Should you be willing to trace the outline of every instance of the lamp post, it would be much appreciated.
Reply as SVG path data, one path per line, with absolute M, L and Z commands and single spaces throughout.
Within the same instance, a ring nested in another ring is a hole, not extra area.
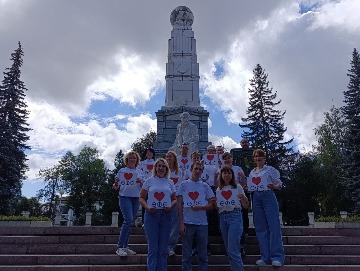
M 59 190 L 60 196 L 59 211 L 62 215 L 62 197 L 65 192 L 64 189 L 60 188 L 62 189 Z

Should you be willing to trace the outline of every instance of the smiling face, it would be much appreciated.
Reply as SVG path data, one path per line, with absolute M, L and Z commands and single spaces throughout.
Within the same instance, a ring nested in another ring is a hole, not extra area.
M 169 165 L 170 168 L 173 168 L 176 160 L 176 158 L 173 153 L 167 153 L 166 156 L 166 160 Z
M 222 172 L 221 177 L 223 179 L 224 183 L 224 185 L 229 185 L 231 180 L 232 180 L 233 175 L 230 170 L 226 170 Z
M 153 159 L 153 152 L 151 150 L 147 150 L 146 153 L 146 159 Z
M 138 159 L 136 154 L 130 154 L 128 157 L 128 167 L 133 169 L 134 168 L 136 167 L 138 160 Z
M 164 161 L 163 160 L 159 160 L 155 165 L 155 175 L 160 178 L 164 178 L 167 174 L 168 168 Z
M 225 166 L 231 167 L 233 163 L 233 159 L 231 155 L 224 155 L 223 158 L 223 162 Z
M 253 157 L 254 161 L 256 164 L 258 168 L 262 168 L 264 166 L 266 158 L 265 152 L 259 149 L 253 152 Z

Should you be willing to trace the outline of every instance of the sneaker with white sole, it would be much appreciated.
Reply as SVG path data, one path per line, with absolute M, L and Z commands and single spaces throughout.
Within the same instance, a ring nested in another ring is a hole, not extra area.
M 126 248 L 124 248 L 124 250 L 127 254 L 128 255 L 136 255 L 136 252 L 132 250 L 128 247 Z
M 272 262 L 272 266 L 274 266 L 278 267 L 282 266 L 282 263 L 279 261 L 275 261 L 277 260 L 273 261 Z
M 261 266 L 263 266 L 267 264 L 262 260 L 260 259 L 256 261 L 256 265 Z
M 175 252 L 173 248 L 169 248 L 168 256 L 170 257 L 175 256 Z
M 128 254 L 125 250 L 124 248 L 119 248 L 116 250 L 116 254 L 122 257 L 128 256 Z

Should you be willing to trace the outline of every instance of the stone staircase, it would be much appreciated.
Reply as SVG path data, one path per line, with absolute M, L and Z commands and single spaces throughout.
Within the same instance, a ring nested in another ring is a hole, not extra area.
M 96 271 L 111 271 L 115 270 L 128 271 L 146 271 L 146 256 L 147 248 L 143 228 L 133 228 L 129 246 L 139 254 L 122 258 L 115 254 L 119 228 L 115 227 L 43 227 L 39 228 L 13 227 L 2 227 L 0 231 L 0 271 L 7 271 Z M 251 229 L 247 241 L 246 250 L 248 255 L 245 260 L 245 271 L 285 270 L 292 271 L 318 271 L 322 270 L 337 271 L 351 271 L 360 270 L 360 229 L 322 229 L 303 227 L 305 228 L 283 228 L 283 238 L 286 254 L 286 263 L 284 267 L 276 268 L 271 266 L 259 267 L 253 265 L 259 256 L 259 249 L 253 228 Z M 210 237 L 212 246 L 211 245 L 213 255 L 209 257 L 209 271 L 221 271 L 230 270 L 227 258 L 224 254 L 224 249 L 221 237 Z M 181 256 L 176 256 L 168 260 L 169 271 L 176 271 L 181 270 Z M 195 256 L 194 258 L 194 270 L 197 270 Z M 179 244 L 177 253 L 180 254 L 181 246 Z

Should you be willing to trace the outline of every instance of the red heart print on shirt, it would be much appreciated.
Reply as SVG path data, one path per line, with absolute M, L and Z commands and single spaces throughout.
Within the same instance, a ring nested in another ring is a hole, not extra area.
M 214 155 L 207 155 L 207 159 L 210 161 L 214 159 Z
M 154 196 L 159 202 L 165 197 L 165 193 L 163 192 L 156 192 L 155 191 Z
M 184 165 L 188 163 L 188 159 L 182 159 L 181 161 L 183 165 L 184 163 Z
M 170 178 L 173 182 L 175 185 L 178 181 L 178 178 Z
M 222 191 L 221 194 L 227 201 L 232 195 L 232 191 L 230 190 L 226 190 L 228 191 Z
M 261 178 L 259 177 L 253 177 L 252 180 L 253 183 L 257 185 L 261 182 Z
M 148 165 L 146 167 L 148 170 L 152 170 L 153 169 L 153 165 Z
M 196 192 L 189 192 L 188 194 L 191 199 L 195 201 L 199 196 L 199 192 L 195 191 Z
M 133 176 L 133 174 L 131 173 L 124 173 L 124 177 L 128 182 Z

